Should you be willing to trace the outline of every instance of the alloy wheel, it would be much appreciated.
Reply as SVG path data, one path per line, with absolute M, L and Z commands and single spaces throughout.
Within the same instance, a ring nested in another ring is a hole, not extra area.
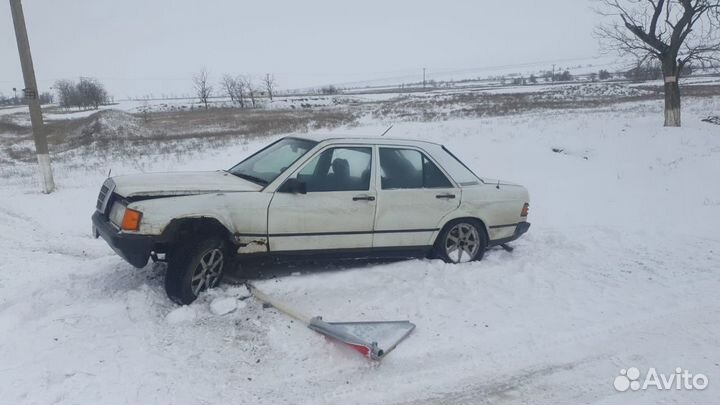
M 215 248 L 207 251 L 201 258 L 192 275 L 191 284 L 192 293 L 196 296 L 203 290 L 216 286 L 221 277 L 224 263 L 224 257 L 223 252 L 219 249 Z
M 464 263 L 474 260 L 480 248 L 480 239 L 478 231 L 476 227 L 469 223 L 458 223 L 451 228 L 446 237 L 444 243 L 445 252 L 448 258 L 454 263 Z

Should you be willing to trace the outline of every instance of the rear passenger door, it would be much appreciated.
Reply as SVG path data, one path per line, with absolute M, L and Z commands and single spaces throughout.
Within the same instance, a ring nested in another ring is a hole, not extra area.
M 379 159 L 376 172 L 377 202 L 373 244 L 374 247 L 413 247 L 428 246 L 432 244 L 432 235 L 438 229 L 441 219 L 459 206 L 461 190 L 451 181 L 449 176 L 422 150 L 410 147 L 377 146 Z

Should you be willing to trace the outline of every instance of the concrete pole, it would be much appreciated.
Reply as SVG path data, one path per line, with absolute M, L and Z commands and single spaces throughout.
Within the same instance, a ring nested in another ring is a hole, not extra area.
M 38 162 L 40 178 L 42 185 L 42 191 L 47 194 L 52 192 L 55 188 L 49 154 L 46 134 L 42 116 L 37 85 L 34 70 L 26 27 L 22 5 L 20 0 L 10 0 L 10 4 L 24 80 L 25 85 L 24 94 L 29 106 L 32 127 Z

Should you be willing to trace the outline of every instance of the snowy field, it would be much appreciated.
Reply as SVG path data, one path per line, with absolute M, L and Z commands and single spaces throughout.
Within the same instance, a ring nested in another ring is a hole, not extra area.
M 338 134 L 378 134 L 394 123 L 390 136 L 442 141 L 480 175 L 523 183 L 531 192 L 530 230 L 510 253 L 494 248 L 481 262 L 459 265 L 423 260 L 376 264 L 308 266 L 292 269 L 293 275 L 257 282 L 264 289 L 307 313 L 323 315 L 326 320 L 358 320 L 409 319 L 417 325 L 416 331 L 380 364 L 372 363 L 247 297 L 244 287 L 225 284 L 187 307 L 178 307 L 165 298 L 162 265 L 136 270 L 113 253 L 104 242 L 90 237 L 90 218 L 101 182 L 111 166 L 115 175 L 146 171 L 227 168 L 275 137 L 173 154 L 108 159 L 82 155 L 56 165 L 58 192 L 45 196 L 19 169 L 17 177 L 0 178 L 0 384 L 3 401 L 16 404 L 63 403 L 86 404 L 257 403 L 261 404 L 402 403 L 713 403 L 720 397 L 720 181 L 720 127 L 699 120 L 720 110 L 720 98 L 686 99 L 683 129 L 663 129 L 659 102 L 628 103 L 600 109 L 527 113 L 493 118 L 419 122 L 388 122 L 364 119 L 360 125 L 332 131 Z M 708 376 L 709 386 L 703 391 L 615 391 L 612 381 L 628 366 L 670 374 L 677 367 Z

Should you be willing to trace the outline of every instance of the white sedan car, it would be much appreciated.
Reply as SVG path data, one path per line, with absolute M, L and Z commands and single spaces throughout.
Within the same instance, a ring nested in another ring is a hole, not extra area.
M 514 241 L 528 230 L 529 195 L 521 185 L 479 177 L 442 145 L 422 141 L 379 138 L 330 138 L 321 141 L 288 137 L 274 142 L 228 170 L 129 175 L 110 178 L 103 184 L 92 219 L 95 236 L 102 236 L 119 255 L 136 267 L 144 267 L 149 259 L 167 261 L 166 291 L 178 303 L 191 303 L 203 290 L 216 286 L 227 268 L 256 257 L 293 258 L 300 256 L 347 258 L 387 257 L 436 257 L 452 264 L 480 260 L 487 247 Z

